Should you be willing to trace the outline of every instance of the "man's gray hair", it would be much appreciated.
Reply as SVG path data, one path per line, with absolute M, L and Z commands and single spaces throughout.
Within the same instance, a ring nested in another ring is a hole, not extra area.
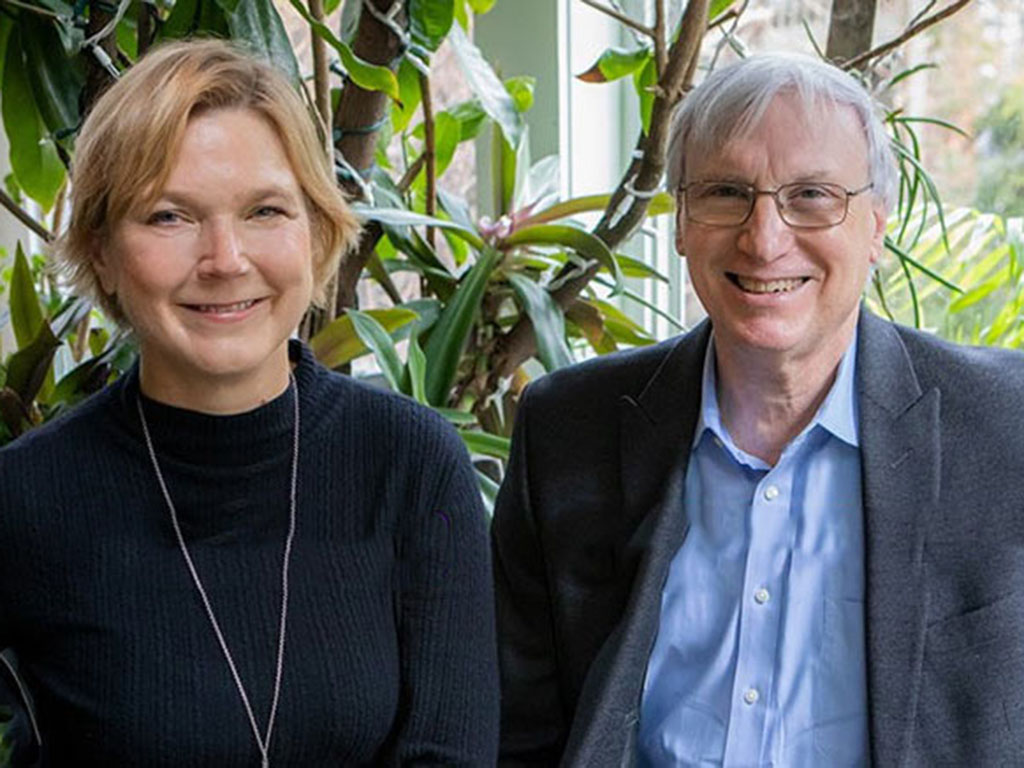
M 714 71 L 696 88 L 687 95 L 677 109 L 671 124 L 667 162 L 667 182 L 669 191 L 674 193 L 686 179 L 686 155 L 706 157 L 719 150 L 730 140 L 748 135 L 757 126 L 771 102 L 779 94 L 794 94 L 808 110 L 820 107 L 848 106 L 854 109 L 864 132 L 868 148 L 868 163 L 873 196 L 889 213 L 895 204 L 897 189 L 897 170 L 888 135 L 878 115 L 877 108 L 871 96 L 851 75 L 832 65 L 807 56 L 774 53 L 754 55 Z

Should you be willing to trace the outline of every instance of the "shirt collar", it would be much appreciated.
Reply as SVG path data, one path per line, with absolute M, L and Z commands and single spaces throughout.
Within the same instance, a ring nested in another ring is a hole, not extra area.
M 859 447 L 859 433 L 855 392 L 855 372 L 858 329 L 855 329 L 854 335 L 840 362 L 836 377 L 830 390 L 815 416 L 802 433 L 806 433 L 818 425 L 852 447 Z M 705 430 L 709 430 L 722 441 L 731 445 L 731 439 L 721 422 L 721 415 L 717 398 L 717 382 L 714 349 L 715 338 L 713 329 L 705 354 L 702 382 L 700 415 L 694 435 L 693 446 L 697 445 Z

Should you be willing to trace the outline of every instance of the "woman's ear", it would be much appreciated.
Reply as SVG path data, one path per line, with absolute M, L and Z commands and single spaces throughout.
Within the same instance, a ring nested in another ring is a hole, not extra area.
M 117 255 L 108 243 L 101 243 L 97 241 L 92 250 L 92 265 L 102 291 L 108 295 L 115 295 L 117 291 L 118 276 L 117 261 Z

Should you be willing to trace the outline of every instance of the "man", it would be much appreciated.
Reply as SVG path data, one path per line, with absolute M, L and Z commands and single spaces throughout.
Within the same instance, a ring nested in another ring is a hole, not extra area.
M 866 93 L 846 73 L 816 61 L 774 55 L 754 57 L 714 73 L 687 97 L 674 123 L 668 184 L 678 192 L 677 245 L 710 321 L 661 345 L 604 357 L 552 374 L 528 388 L 521 400 L 508 475 L 499 496 L 493 528 L 503 691 L 502 765 L 627 766 L 854 766 L 1021 765 L 1024 755 L 1024 356 L 1003 351 L 961 348 L 875 318 L 859 302 L 872 265 L 882 256 L 885 221 L 894 199 L 895 170 L 887 139 Z

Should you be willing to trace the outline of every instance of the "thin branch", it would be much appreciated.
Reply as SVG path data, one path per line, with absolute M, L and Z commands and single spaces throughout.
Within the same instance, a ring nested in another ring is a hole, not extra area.
M 655 0 L 654 50 L 657 73 L 659 80 L 666 68 L 668 59 L 667 52 L 667 46 L 668 42 L 666 32 L 666 0 Z
M 580 0 L 585 4 L 615 19 L 624 25 L 652 39 L 657 40 L 656 34 L 654 29 L 645 25 L 626 15 L 593 0 Z
M 328 157 L 332 156 L 333 139 L 331 128 L 332 120 L 329 84 L 329 64 L 325 40 L 313 30 L 311 25 L 311 46 L 314 75 L 314 102 L 325 131 L 325 147 Z M 310 15 L 316 22 L 324 23 L 325 17 L 323 0 L 309 0 L 308 5 Z
M 52 11 L 25 3 L 18 0 L 0 0 L 0 4 L 21 9 L 27 12 L 33 13 L 51 19 L 57 20 L 62 19 L 60 15 Z
M 886 54 L 903 44 L 927 28 L 954 14 L 968 4 L 972 0 L 957 0 L 945 8 L 907 27 L 900 35 L 845 62 L 841 62 L 841 66 L 846 70 L 858 68 L 862 64 Z
M 52 242 L 54 238 L 53 234 L 21 208 L 13 199 L 2 190 L 0 190 L 0 204 L 9 211 L 20 221 L 42 239 L 48 243 Z
M 426 159 L 425 153 L 419 155 L 407 169 L 405 173 L 397 184 L 398 189 L 403 193 L 408 190 L 412 183 L 423 168 Z
M 424 120 L 424 150 L 422 156 L 425 160 L 426 182 L 426 214 L 432 217 L 436 215 L 436 157 L 434 116 L 429 78 L 420 72 L 419 79 Z M 435 247 L 435 235 L 434 228 L 428 227 L 426 232 L 427 240 L 431 247 Z

